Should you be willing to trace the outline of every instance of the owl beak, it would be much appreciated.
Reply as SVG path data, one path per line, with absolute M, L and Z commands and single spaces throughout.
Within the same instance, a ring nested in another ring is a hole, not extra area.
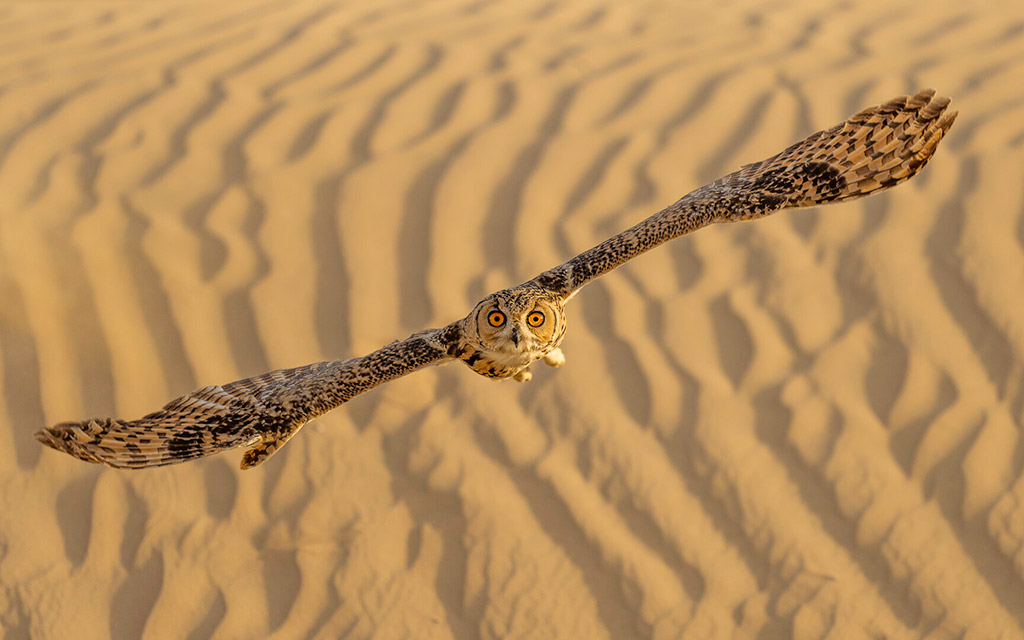
M 511 332 L 511 339 L 514 345 L 517 347 L 519 346 L 520 338 L 520 330 L 518 326 L 513 326 Z

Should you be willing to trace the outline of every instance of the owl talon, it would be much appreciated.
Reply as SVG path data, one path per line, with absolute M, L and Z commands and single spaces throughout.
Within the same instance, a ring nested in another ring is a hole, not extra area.
M 566 361 L 565 355 L 560 348 L 556 348 L 543 357 L 543 359 L 546 364 L 552 367 L 561 367 Z
M 531 380 L 533 376 L 529 369 L 523 369 L 514 375 L 514 379 L 518 382 L 527 382 Z

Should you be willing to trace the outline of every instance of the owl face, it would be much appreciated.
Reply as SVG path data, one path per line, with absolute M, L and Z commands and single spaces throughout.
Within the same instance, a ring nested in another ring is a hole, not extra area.
M 477 372 L 490 377 L 507 377 L 517 373 L 556 348 L 564 335 L 565 321 L 561 298 L 545 290 L 530 288 L 518 288 L 498 292 L 481 301 L 467 319 L 466 335 L 475 336 L 462 358 Z
M 483 346 L 502 351 L 514 351 L 541 350 L 551 342 L 562 319 L 562 311 L 552 300 L 538 299 L 520 305 L 515 301 L 496 297 L 487 304 L 481 304 L 477 312 L 477 319 L 478 332 Z

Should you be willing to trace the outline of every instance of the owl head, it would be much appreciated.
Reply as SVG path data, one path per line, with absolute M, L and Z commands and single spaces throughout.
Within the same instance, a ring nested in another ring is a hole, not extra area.
M 497 292 L 482 300 L 465 320 L 464 333 L 469 339 L 463 360 L 479 373 L 491 377 L 505 377 L 514 375 L 557 348 L 561 341 L 566 327 L 562 298 L 553 292 L 533 287 L 518 287 Z

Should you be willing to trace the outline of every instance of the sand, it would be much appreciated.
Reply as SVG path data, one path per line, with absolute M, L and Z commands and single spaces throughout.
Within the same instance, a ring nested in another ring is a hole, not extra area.
M 1024 638 L 1024 4 L 1008 2 L 617 2 L 573 1 L 167 2 L 10 2 L 0 5 L 0 615 L 4 638 L 858 638 Z M 92 416 L 137 417 L 192 389 L 284 367 L 363 354 L 394 339 L 462 317 L 483 294 L 530 278 L 745 162 L 759 160 L 863 107 L 927 86 L 953 96 L 961 117 L 923 174 L 893 191 L 856 202 L 705 229 L 646 255 L 589 286 L 571 303 L 563 369 L 539 369 L 530 384 L 488 381 L 458 364 L 432 368 L 378 388 L 308 426 L 268 463 L 243 473 L 234 453 L 158 470 L 123 472 L 83 463 L 38 445 L 31 434 L 46 424 Z

